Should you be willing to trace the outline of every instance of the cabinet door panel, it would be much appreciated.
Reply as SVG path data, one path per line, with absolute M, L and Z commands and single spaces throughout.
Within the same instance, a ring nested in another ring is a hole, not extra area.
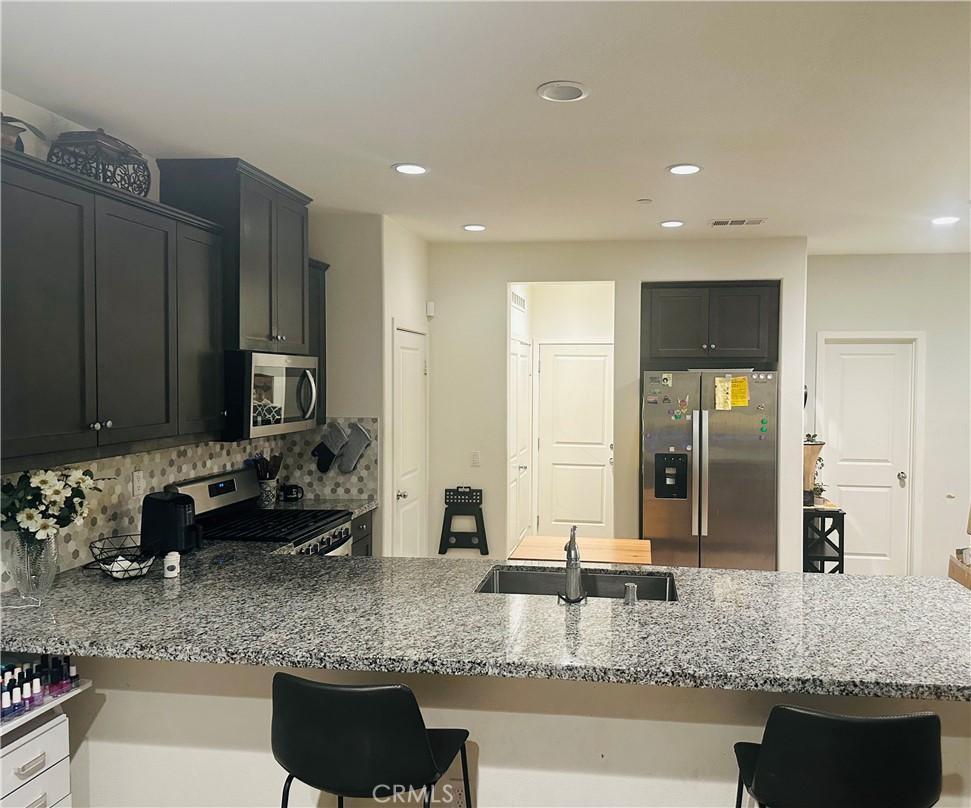
M 88 426 L 96 420 L 94 232 L 94 195 L 9 166 L 4 166 L 2 198 L 2 365 L 3 457 L 11 457 L 96 446 L 97 433 Z
M 293 353 L 302 353 L 308 351 L 308 336 L 307 332 L 308 306 L 307 207 L 291 202 L 280 195 L 276 208 L 276 272 L 277 330 L 284 339 L 283 350 Z
M 224 422 L 223 327 L 222 269 L 219 237 L 191 226 L 179 224 L 178 231 L 177 274 L 178 292 L 178 344 L 179 434 L 188 434 L 221 430 Z
M 176 223 L 166 217 L 100 197 L 96 202 L 98 401 L 99 420 L 105 425 L 99 434 L 99 443 L 103 445 L 174 435 L 177 429 L 176 301 L 175 288 Z
M 777 317 L 778 289 L 765 286 L 712 287 L 709 294 L 709 318 L 710 356 L 761 359 L 768 358 L 770 351 L 769 343 L 772 317 Z
M 276 306 L 274 287 L 275 248 L 273 236 L 276 193 L 261 183 L 243 175 L 240 180 L 239 291 L 239 344 L 241 349 L 260 350 L 282 350 L 274 337 L 278 332 L 275 319 Z
M 650 291 L 650 356 L 655 359 L 676 359 L 707 356 L 705 347 L 708 342 L 708 289 L 701 287 L 655 288 Z

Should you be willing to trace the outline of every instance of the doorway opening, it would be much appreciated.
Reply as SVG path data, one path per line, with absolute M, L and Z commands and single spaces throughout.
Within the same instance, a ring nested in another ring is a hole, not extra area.
M 614 442 L 614 282 L 524 282 L 507 284 L 507 525 L 505 551 L 507 555 L 528 535 L 566 537 L 573 523 L 582 537 L 612 537 L 614 533 L 614 493 L 613 464 Z

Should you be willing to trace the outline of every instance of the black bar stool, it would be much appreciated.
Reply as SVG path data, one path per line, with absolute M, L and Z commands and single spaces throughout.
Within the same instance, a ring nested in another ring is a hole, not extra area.
M 743 788 L 764 808 L 798 806 L 805 808 L 928 808 L 939 801 L 942 786 L 941 731 L 939 716 L 926 712 L 900 716 L 856 717 L 837 715 L 791 706 L 775 706 L 769 715 L 761 744 L 738 742 L 734 747 L 739 769 L 736 808 L 742 807 Z
M 461 754 L 464 789 L 468 808 L 472 808 L 465 743 L 470 734 L 465 729 L 426 729 L 414 693 L 404 685 L 354 686 L 319 683 L 278 672 L 273 678 L 272 749 L 275 759 L 288 773 L 283 789 L 281 808 L 287 808 L 290 785 L 295 778 L 312 787 L 337 795 L 339 808 L 343 808 L 343 797 L 389 797 L 395 792 L 425 789 L 424 806 L 430 806 L 434 786 L 446 772 L 457 754 Z

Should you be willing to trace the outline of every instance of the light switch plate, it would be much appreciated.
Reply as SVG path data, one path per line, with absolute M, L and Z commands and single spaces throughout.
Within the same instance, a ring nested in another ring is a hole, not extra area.
M 481 456 L 480 451 L 476 450 L 472 452 L 471 463 L 471 467 L 480 467 L 481 463 Z
M 132 496 L 136 498 L 143 497 L 145 494 L 145 484 L 144 471 L 137 469 L 132 472 L 131 486 Z

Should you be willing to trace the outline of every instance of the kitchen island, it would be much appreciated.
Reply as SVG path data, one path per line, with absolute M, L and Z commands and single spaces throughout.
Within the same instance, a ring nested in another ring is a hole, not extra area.
M 117 754 L 134 763 L 141 747 L 161 747 L 182 766 L 196 767 L 177 745 L 228 751 L 245 737 L 243 769 L 258 755 L 259 784 L 246 774 L 230 798 L 239 805 L 272 803 L 278 783 L 267 743 L 269 676 L 284 667 L 337 681 L 406 681 L 415 688 L 432 724 L 468 726 L 478 744 L 482 805 L 726 805 L 732 794 L 731 741 L 757 738 L 771 704 L 791 701 L 844 712 L 879 713 L 935 709 L 945 724 L 945 805 L 968 805 L 971 775 L 971 593 L 947 579 L 855 577 L 674 568 L 677 602 L 589 599 L 584 605 L 563 607 L 553 597 L 485 594 L 474 591 L 496 562 L 477 559 L 384 559 L 271 556 L 267 545 L 224 543 L 185 557 L 180 578 L 118 582 L 78 570 L 61 575 L 48 603 L 36 610 L 2 611 L 4 650 L 81 655 L 83 676 L 92 679 L 103 703 L 87 699 L 87 765 L 90 799 L 97 804 L 177 804 L 191 799 L 191 790 L 143 800 L 110 772 Z M 234 769 L 228 760 L 200 753 L 211 767 Z M 197 778 L 179 788 L 201 787 Z

